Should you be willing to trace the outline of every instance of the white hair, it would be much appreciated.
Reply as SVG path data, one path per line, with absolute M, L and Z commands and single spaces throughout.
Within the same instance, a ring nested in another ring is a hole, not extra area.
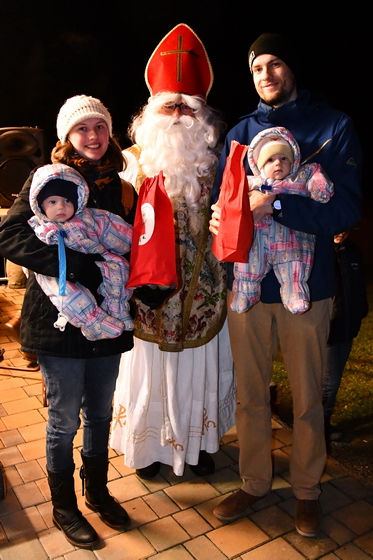
M 165 178 L 165 188 L 171 200 L 184 196 L 189 208 L 195 213 L 199 210 L 199 201 L 201 194 L 201 187 L 199 179 L 206 177 L 217 167 L 218 157 L 214 150 L 219 138 L 219 122 L 213 110 L 209 107 L 198 97 L 181 94 L 162 93 L 149 99 L 148 103 L 134 120 L 129 130 L 132 140 L 140 146 L 141 150 L 140 162 L 146 175 L 153 176 L 162 170 Z M 160 113 L 161 107 L 166 103 L 184 103 L 193 109 L 193 115 L 182 114 L 178 117 Z

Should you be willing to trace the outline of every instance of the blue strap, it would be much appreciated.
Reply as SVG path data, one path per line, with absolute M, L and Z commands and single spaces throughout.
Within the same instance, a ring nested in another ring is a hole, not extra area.
M 59 296 L 65 296 L 66 288 L 66 257 L 64 239 L 67 235 L 64 230 L 59 230 L 58 235 L 58 246 L 59 268 Z

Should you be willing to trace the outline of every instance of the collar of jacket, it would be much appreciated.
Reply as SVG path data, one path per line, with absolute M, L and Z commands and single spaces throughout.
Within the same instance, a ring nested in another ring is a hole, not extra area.
M 287 125 L 289 129 L 291 122 L 295 122 L 316 110 L 321 100 L 315 101 L 308 90 L 300 90 L 296 99 L 279 107 L 275 108 L 267 104 L 261 99 L 260 100 L 257 109 L 253 112 L 242 117 L 240 120 L 255 116 L 262 125 L 265 126 L 281 125 L 284 121 L 285 116 Z

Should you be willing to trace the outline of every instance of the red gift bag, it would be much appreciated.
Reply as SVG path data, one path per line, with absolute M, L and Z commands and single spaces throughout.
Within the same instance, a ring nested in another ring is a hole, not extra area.
M 130 273 L 127 288 L 133 288 L 149 284 L 169 286 L 173 285 L 178 286 L 176 263 L 176 249 L 173 210 L 171 202 L 165 190 L 163 173 L 161 172 L 154 177 L 146 178 L 140 189 L 135 218 L 130 263 Z
M 214 254 L 218 260 L 224 261 L 248 263 L 248 254 L 252 244 L 253 234 L 253 225 L 252 214 L 250 208 L 248 183 L 245 169 L 243 163 L 248 147 L 240 144 L 233 140 L 223 175 L 219 199 L 217 204 L 221 209 L 221 217 L 218 233 L 214 238 L 212 248 Z

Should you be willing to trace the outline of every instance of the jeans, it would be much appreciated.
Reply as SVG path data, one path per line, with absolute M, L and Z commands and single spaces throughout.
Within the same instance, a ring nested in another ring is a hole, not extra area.
M 324 409 L 324 415 L 329 418 L 332 415 L 338 390 L 340 386 L 342 375 L 352 348 L 353 340 L 350 340 L 341 342 L 337 342 L 327 347 L 327 358 L 323 391 Z
M 81 422 L 80 417 L 80 410 L 82 411 L 83 425 L 83 453 L 87 456 L 99 455 L 107 452 L 109 434 L 112 415 L 112 400 L 119 368 L 120 354 L 110 356 L 87 359 L 65 358 L 42 355 L 38 355 L 38 361 L 45 380 L 49 412 L 47 428 L 46 444 L 47 466 L 48 470 L 56 472 L 70 469 L 74 466 L 73 455 L 73 441 Z

